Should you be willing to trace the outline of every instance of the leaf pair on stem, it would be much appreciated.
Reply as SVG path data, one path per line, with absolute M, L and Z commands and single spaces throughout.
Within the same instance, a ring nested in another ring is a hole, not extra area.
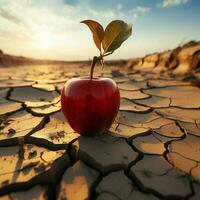
M 99 50 L 100 52 L 100 56 L 98 57 L 95 56 L 93 59 L 91 71 L 90 75 L 92 80 L 94 64 L 99 60 L 101 61 L 102 66 L 104 66 L 104 64 L 103 57 L 107 56 L 113 53 L 116 49 L 120 47 L 123 42 L 129 37 L 131 36 L 132 32 L 132 25 L 126 23 L 121 20 L 115 20 L 109 23 L 106 28 L 105 31 L 101 24 L 93 20 L 85 20 L 80 22 L 83 23 L 87 25 L 90 29 L 93 35 L 93 39 L 96 46 Z

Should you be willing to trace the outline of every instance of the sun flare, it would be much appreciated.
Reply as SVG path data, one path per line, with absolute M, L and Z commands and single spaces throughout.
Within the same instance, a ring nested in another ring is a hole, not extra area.
M 36 34 L 35 32 L 34 39 L 34 44 L 37 48 L 42 49 L 46 49 L 50 48 L 55 47 L 58 42 L 58 37 L 54 34 L 49 31 L 50 30 L 44 29 L 40 29 Z

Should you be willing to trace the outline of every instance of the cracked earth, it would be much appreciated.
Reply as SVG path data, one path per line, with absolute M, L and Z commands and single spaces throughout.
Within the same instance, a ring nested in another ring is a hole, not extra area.
M 153 71 L 127 71 L 122 68 L 118 74 L 119 66 L 108 66 L 102 71 L 96 67 L 96 75 L 112 78 L 117 83 L 120 90 L 121 101 L 120 110 L 116 119 L 109 131 L 97 137 L 82 137 L 72 130 L 61 112 L 60 99 L 60 93 L 66 81 L 73 77 L 86 76 L 89 71 L 89 66 L 80 63 L 57 66 L 29 66 L 1 68 L 0 73 L 0 200 L 56 200 L 82 200 L 86 199 L 109 200 L 180 200 L 200 200 L 200 89 L 189 81 L 183 81 L 183 77 L 174 77 L 166 73 L 160 74 Z

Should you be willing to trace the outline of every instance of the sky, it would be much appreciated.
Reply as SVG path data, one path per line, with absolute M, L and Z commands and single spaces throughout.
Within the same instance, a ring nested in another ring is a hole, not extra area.
M 171 49 L 179 45 L 187 42 L 191 40 L 200 40 L 200 0 L 0 0 L 0 49 L 7 53 L 37 58 L 43 58 L 59 60 L 86 60 L 90 59 L 94 56 L 99 54 L 98 50 L 95 46 L 92 39 L 92 35 L 87 26 L 79 22 L 86 19 L 92 19 L 97 21 L 102 24 L 104 28 L 113 20 L 119 19 L 124 21 L 133 25 L 133 32 L 131 37 L 118 49 L 108 58 L 113 59 L 123 59 L 137 57 L 141 57 L 147 54 Z

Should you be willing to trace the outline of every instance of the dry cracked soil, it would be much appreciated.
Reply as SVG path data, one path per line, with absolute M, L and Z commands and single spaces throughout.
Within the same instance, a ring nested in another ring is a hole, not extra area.
M 173 77 L 168 74 L 159 74 L 155 72 L 127 71 L 120 69 L 120 73 L 111 73 L 119 69 L 119 66 L 106 67 L 102 72 L 96 66 L 95 73 L 101 76 L 114 78 L 120 90 L 121 98 L 120 110 L 116 119 L 109 131 L 97 137 L 91 138 L 80 136 L 72 130 L 61 113 L 60 98 L 60 93 L 66 81 L 71 78 L 87 75 L 90 67 L 72 63 L 65 66 L 59 65 L 8 67 L 1 67 L 0 72 L 0 200 L 45 200 L 49 199 L 70 200 L 82 200 L 86 199 L 111 200 L 200 200 L 200 88 L 179 78 Z

